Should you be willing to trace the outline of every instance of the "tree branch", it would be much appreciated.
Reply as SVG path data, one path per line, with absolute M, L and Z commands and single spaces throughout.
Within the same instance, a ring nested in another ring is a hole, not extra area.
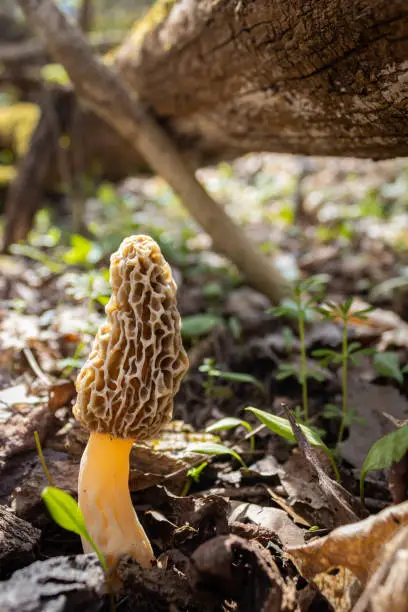
M 114 71 L 93 55 L 92 51 L 79 32 L 58 9 L 52 0 L 17 0 L 30 24 L 35 28 L 56 61 L 64 65 L 80 97 L 91 108 L 141 153 L 156 172 L 166 180 L 194 218 L 210 235 L 216 249 L 231 259 L 246 277 L 249 284 L 266 295 L 275 303 L 281 298 L 285 287 L 283 279 L 266 258 L 260 254 L 242 230 L 231 220 L 222 207 L 211 198 L 196 179 L 193 172 L 169 137 L 134 93 L 125 87 Z

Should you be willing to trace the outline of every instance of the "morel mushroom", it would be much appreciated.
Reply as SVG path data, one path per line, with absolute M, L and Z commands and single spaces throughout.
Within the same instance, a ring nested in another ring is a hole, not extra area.
M 93 348 L 76 381 L 78 396 L 73 412 L 82 425 L 90 431 L 90 437 L 81 461 L 78 486 L 79 505 L 83 513 L 89 533 L 112 567 L 121 554 L 129 554 L 144 567 L 150 567 L 154 559 L 152 548 L 133 508 L 128 485 L 130 452 L 134 441 L 141 441 L 154 437 L 172 418 L 173 398 L 188 367 L 188 359 L 182 345 L 180 329 L 181 323 L 176 302 L 176 286 L 169 266 L 163 257 L 157 244 L 148 236 L 139 235 L 126 238 L 111 257 L 110 272 L 112 295 L 105 309 L 108 320 L 100 326 L 95 338 Z M 90 552 L 89 543 L 83 542 L 84 552 Z

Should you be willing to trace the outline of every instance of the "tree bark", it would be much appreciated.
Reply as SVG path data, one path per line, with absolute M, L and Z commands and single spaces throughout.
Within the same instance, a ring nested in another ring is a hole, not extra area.
M 126 80 L 166 123 L 181 144 L 205 158 L 226 158 L 253 151 L 270 151 L 311 155 L 332 155 L 383 158 L 408 155 L 408 2 L 402 0 L 180 0 L 164 18 L 155 6 L 144 21 L 154 21 L 149 27 L 137 26 L 117 53 L 116 67 Z

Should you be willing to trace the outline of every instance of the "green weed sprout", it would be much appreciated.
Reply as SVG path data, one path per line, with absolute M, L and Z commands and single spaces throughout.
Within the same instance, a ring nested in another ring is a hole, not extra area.
M 361 502 L 364 503 L 364 484 L 367 473 L 371 471 L 390 468 L 395 463 L 399 462 L 405 455 L 408 451 L 408 423 L 377 440 L 373 445 L 367 455 L 362 468 L 360 478 L 360 494 Z
M 342 334 L 342 342 L 341 353 L 331 349 L 318 349 L 313 352 L 313 356 L 319 358 L 322 365 L 326 366 L 330 363 L 337 364 L 341 364 L 342 398 L 341 420 L 338 437 L 338 444 L 343 440 L 344 430 L 349 420 L 349 415 L 347 398 L 348 390 L 348 370 L 349 362 L 356 365 L 360 356 L 372 353 L 372 349 L 362 349 L 359 342 L 348 343 L 348 333 L 349 325 L 352 320 L 363 321 L 367 319 L 367 314 L 375 309 L 370 307 L 357 311 L 352 311 L 353 298 L 349 298 L 345 302 L 338 304 L 328 301 L 323 302 L 322 306 L 316 306 L 315 309 L 322 315 L 323 319 L 341 323 L 343 327 Z
M 233 417 L 225 417 L 213 423 L 205 429 L 205 433 L 212 433 L 218 431 L 224 431 L 232 429 L 236 427 L 241 426 L 245 428 L 248 433 L 252 432 L 252 427 L 247 421 Z M 252 453 L 255 449 L 255 438 L 252 436 L 250 439 L 250 445 Z
M 108 575 L 109 569 L 106 561 L 103 555 L 89 534 L 85 524 L 83 515 L 77 503 L 73 497 L 66 492 L 54 486 L 53 481 L 46 464 L 37 430 L 34 433 L 35 442 L 40 461 L 49 484 L 50 485 L 42 490 L 41 496 L 50 514 L 56 523 L 65 530 L 73 532 L 87 540 L 95 552 L 102 567 L 106 575 Z
M 393 351 L 386 351 L 374 354 L 373 365 L 378 375 L 391 378 L 395 380 L 400 384 L 402 384 L 404 380 L 404 374 L 408 372 L 408 366 L 401 367 L 400 364 L 398 354 Z
M 277 379 L 283 379 L 289 376 L 295 375 L 302 387 L 302 395 L 303 417 L 304 421 L 308 422 L 309 418 L 308 399 L 308 377 L 313 377 L 318 380 L 322 380 L 321 374 L 317 372 L 309 372 L 307 368 L 307 358 L 305 338 L 305 326 L 307 322 L 313 320 L 315 303 L 316 303 L 316 293 L 322 293 L 327 278 L 323 275 L 318 275 L 308 279 L 298 281 L 295 286 L 294 295 L 293 299 L 284 299 L 280 306 L 268 310 L 279 317 L 289 317 L 297 321 L 300 344 L 300 354 L 301 360 L 299 373 L 295 365 L 289 364 L 282 364 L 279 369 Z
M 215 360 L 212 358 L 206 358 L 201 366 L 199 367 L 199 371 L 207 374 L 207 379 L 204 384 L 204 387 L 207 397 L 211 397 L 214 391 L 213 384 L 213 379 L 216 378 L 233 382 L 252 384 L 254 386 L 265 396 L 266 394 L 265 388 L 261 381 L 260 381 L 255 377 L 247 373 L 224 371 L 218 369 L 215 365 Z

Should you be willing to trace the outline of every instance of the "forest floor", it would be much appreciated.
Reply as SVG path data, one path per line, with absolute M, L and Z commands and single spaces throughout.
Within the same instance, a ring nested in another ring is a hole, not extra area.
M 144 232 L 157 240 L 173 269 L 190 368 L 175 399 L 174 420 L 158 439 L 132 449 L 130 485 L 134 506 L 153 545 L 159 566 L 145 571 L 126 559 L 119 565 L 122 587 L 113 599 L 116 611 L 318 611 L 407 610 L 408 496 L 408 162 L 403 160 L 381 162 L 254 155 L 199 172 L 202 182 L 297 287 L 295 298 L 274 311 L 266 298 L 249 287 L 227 261 L 212 251 L 208 236 L 199 230 L 160 178 L 130 179 L 120 186 L 102 185 L 85 198 L 84 217 L 88 238 L 72 232 L 70 213 L 41 210 L 27 243 L 12 246 L 12 254 L 1 256 L 0 301 L 0 608 L 3 612 L 113 609 L 96 555 L 83 555 L 80 537 L 53 522 L 40 496 L 47 482 L 33 436 L 37 430 L 54 485 L 76 497 L 79 462 L 88 437 L 72 416 L 75 377 L 88 354 L 110 293 L 108 278 L 109 257 L 125 236 Z M 361 492 L 361 471 L 366 479 Z

